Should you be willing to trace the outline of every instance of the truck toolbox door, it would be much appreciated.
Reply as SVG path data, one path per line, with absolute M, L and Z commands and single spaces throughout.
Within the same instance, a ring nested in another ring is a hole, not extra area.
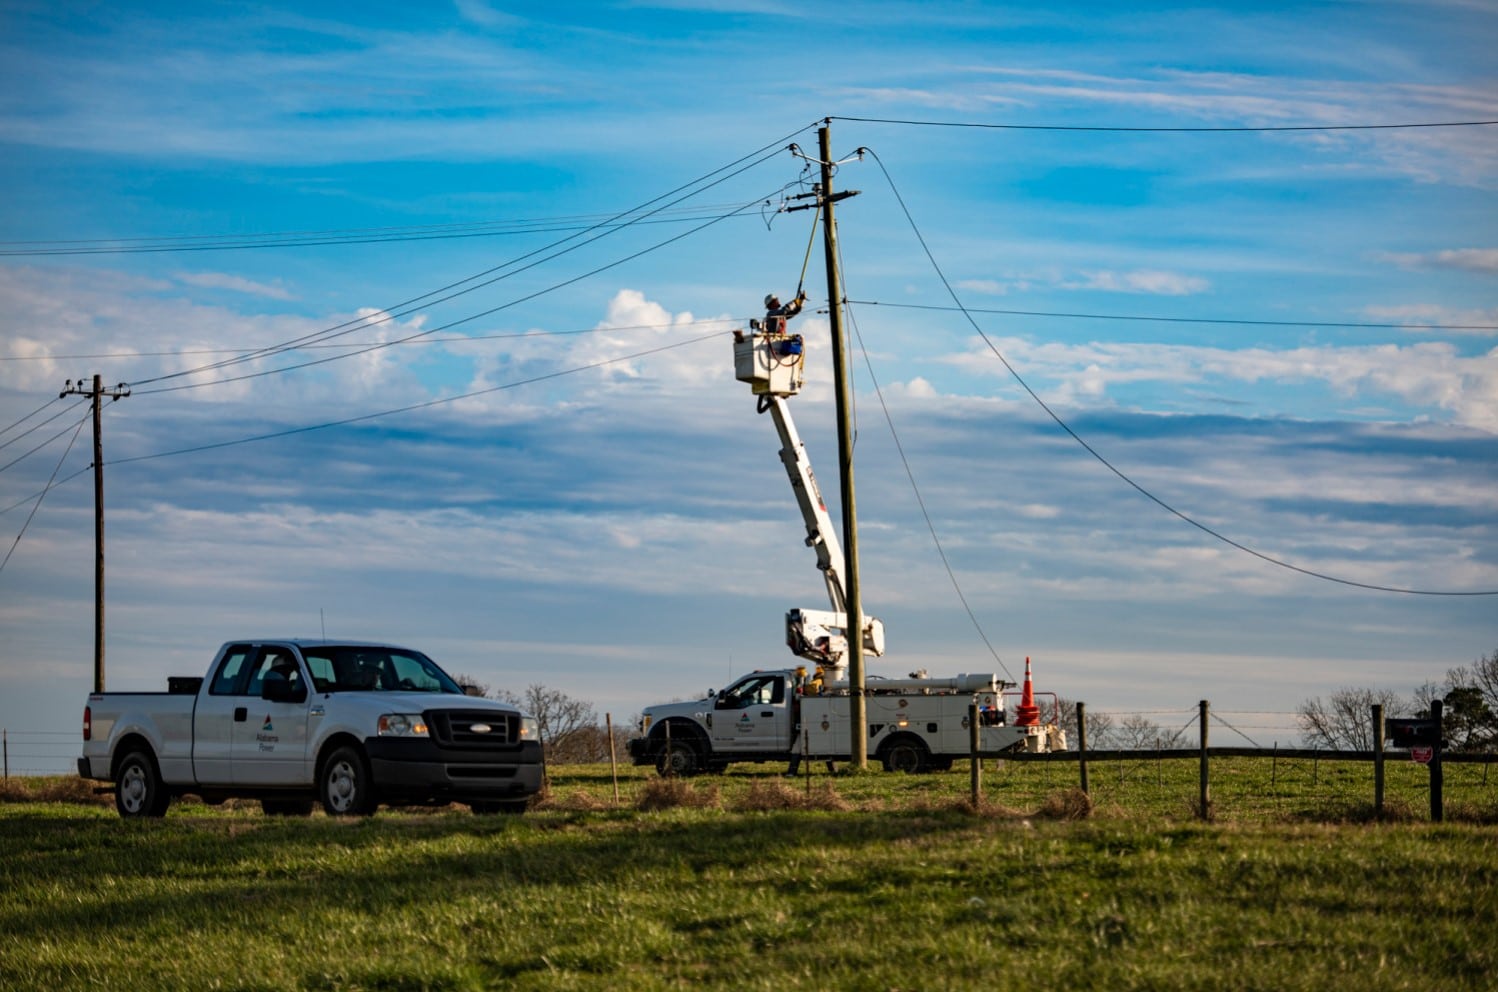
M 307 735 L 309 680 L 296 655 L 288 646 L 264 645 L 259 648 L 237 701 L 245 709 L 244 718 L 231 721 L 232 782 L 237 785 L 290 786 L 311 785 L 312 777 L 307 758 Z M 281 687 L 281 698 L 265 698 L 265 686 L 269 680 Z

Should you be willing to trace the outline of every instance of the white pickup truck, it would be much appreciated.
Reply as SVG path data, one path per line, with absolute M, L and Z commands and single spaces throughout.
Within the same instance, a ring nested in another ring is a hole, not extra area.
M 166 693 L 91 693 L 83 717 L 83 752 L 77 765 L 82 778 L 113 782 L 118 813 L 127 818 L 164 816 L 172 797 L 193 793 L 212 803 L 235 797 L 260 799 L 267 814 L 308 815 L 318 800 L 329 815 L 368 815 L 380 804 L 465 803 L 477 813 L 522 812 L 542 784 L 543 760 L 537 722 L 506 703 L 470 696 L 423 653 L 391 645 L 355 642 L 270 639 L 231 641 L 221 647 L 205 678 L 171 678 Z

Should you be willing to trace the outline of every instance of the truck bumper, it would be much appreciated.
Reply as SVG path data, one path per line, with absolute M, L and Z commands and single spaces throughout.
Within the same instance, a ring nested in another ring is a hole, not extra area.
M 543 766 L 540 743 L 528 742 L 512 749 L 497 750 L 474 750 L 440 746 L 436 741 L 383 738 L 375 737 L 364 741 L 374 783 L 383 798 L 474 800 L 515 799 L 528 797 L 542 789 Z
M 651 749 L 651 743 L 649 739 L 644 737 L 629 739 L 628 746 L 628 753 L 634 765 L 643 765 L 653 763 L 654 759 Z

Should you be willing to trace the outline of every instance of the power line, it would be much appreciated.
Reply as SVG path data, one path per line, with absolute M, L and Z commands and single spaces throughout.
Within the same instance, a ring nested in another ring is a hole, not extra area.
M 921 513 L 942 563 L 961 603 L 975 629 L 992 656 L 1011 682 L 1016 681 L 988 637 L 970 605 L 947 555 L 927 508 L 875 373 L 872 361 L 857 325 L 857 321 L 850 306 L 849 315 L 851 324 L 887 425 Z M 840 256 L 838 265 L 842 268 L 842 261 Z
M 653 355 L 720 337 L 723 332 L 716 331 L 695 338 L 633 353 L 466 393 L 349 418 L 236 439 L 108 461 L 106 467 L 214 450 L 353 424 L 433 407 L 519 387 Z M 86 473 L 90 468 L 84 468 L 15 503 L 0 509 L 0 515 L 5 515 Z
M 468 224 L 420 226 L 409 228 L 373 228 L 326 232 L 274 233 L 255 235 L 191 235 L 138 238 L 0 242 L 0 257 L 36 257 L 193 252 L 386 243 L 507 236 L 568 231 L 585 231 L 614 225 L 615 218 L 592 224 L 566 223 L 569 217 L 543 221 L 514 221 L 505 226 Z M 640 223 L 657 224 L 684 223 L 720 207 L 703 205 L 669 212 L 681 216 L 660 216 Z
M 0 572 L 4 569 L 25 534 L 41 505 L 44 498 L 54 486 L 54 481 L 75 442 L 84 423 L 90 418 L 86 416 L 79 420 L 74 430 L 73 436 L 50 476 L 46 487 L 34 497 L 36 502 L 3 560 L 0 560 Z
M 932 127 L 1067 132 L 1164 133 L 1248 133 L 1358 131 L 1436 128 L 1473 127 L 1498 125 L 1498 120 L 1372 124 L 1237 126 L 1091 126 L 1069 125 L 1032 125 L 1005 123 L 988 123 L 833 116 L 826 119 L 853 122 Z
M 1425 590 L 1393 587 L 1355 581 L 1304 568 L 1256 550 L 1232 539 L 1198 521 L 1156 496 L 1114 465 L 1083 438 L 1043 401 L 994 344 L 962 304 L 936 260 L 881 159 L 870 149 L 865 149 L 880 167 L 911 228 L 938 277 L 958 308 L 1014 379 L 1040 408 L 1068 435 L 1114 475 L 1148 499 L 1177 518 L 1225 544 L 1266 562 L 1307 576 L 1342 585 L 1374 591 L 1412 595 L 1451 597 L 1498 596 L 1498 590 L 1474 591 Z
M 422 332 L 388 342 L 377 343 L 353 352 L 223 379 L 136 391 L 141 395 L 178 391 L 247 380 L 334 362 L 403 344 L 486 317 L 561 289 L 628 262 L 697 233 L 760 202 L 763 198 L 757 197 L 733 212 L 721 215 L 689 230 L 588 271 L 487 310 L 458 319 Z M 163 381 L 168 376 L 145 381 Z
M 615 333 L 639 330 L 653 330 L 729 322 L 743 323 L 747 318 L 739 317 L 727 317 L 661 324 L 615 325 L 603 327 L 549 331 L 526 331 L 500 334 L 436 336 L 411 339 L 399 343 L 424 344 L 458 344 L 505 340 L 531 339 L 604 333 Z M 194 355 L 241 354 L 243 349 L 233 348 L 216 349 L 191 349 L 150 352 L 123 352 L 73 355 L 46 355 L 0 356 L 0 361 L 46 360 L 51 361 L 95 360 L 122 360 L 157 357 L 178 357 Z M 295 351 L 365 348 L 381 344 L 394 344 L 398 342 L 361 342 L 317 343 L 304 345 L 288 350 Z
M 113 460 L 106 464 L 113 466 L 207 451 L 364 422 L 404 413 L 412 412 L 554 379 L 652 355 L 721 337 L 724 332 L 717 331 L 694 338 L 633 353 L 465 393 L 358 416 L 233 440 L 206 444 L 168 451 Z
M 377 320 L 361 318 L 293 339 L 281 345 L 258 349 L 233 359 L 146 380 L 133 385 L 144 385 L 241 363 L 285 351 L 310 342 L 328 340 L 360 328 L 371 327 L 408 314 L 412 311 L 402 309 L 424 301 L 429 305 L 445 302 L 521 272 L 589 244 L 629 225 L 621 225 L 513 271 L 482 282 L 478 281 L 519 263 L 565 244 L 605 225 L 600 223 L 582 232 L 558 240 L 484 271 L 381 310 L 386 315 Z M 766 161 L 779 151 L 781 144 L 807 129 L 808 125 L 733 161 L 611 218 L 610 222 L 622 219 L 687 190 L 694 190 L 629 221 L 636 223 L 705 191 Z M 702 187 L 705 181 L 722 173 L 729 173 Z M 469 283 L 475 283 L 463 289 L 457 288 Z M 764 154 L 767 149 L 775 149 L 769 154 Z M 456 289 L 447 296 L 439 295 Z
M 1285 320 L 1191 317 L 1177 317 L 1079 312 L 1036 311 L 1027 310 L 895 303 L 873 300 L 859 301 L 847 300 L 851 304 L 934 311 L 976 313 L 1025 317 L 1192 324 L 1340 329 L 1447 330 L 1498 331 L 1498 324 L 1435 324 Z
M 22 454 L 16 457 L 6 464 L 0 466 L 0 473 L 4 472 L 36 452 L 47 446 L 60 437 L 67 433 L 71 428 L 65 426 L 63 429 Z M 32 430 L 36 429 L 76 408 L 79 403 L 75 403 L 48 420 L 34 426 Z M 19 440 L 24 434 L 11 440 Z M 80 403 L 89 402 L 83 399 Z M 32 432 L 27 430 L 26 435 Z
M 0 443 L 0 450 L 8 446 L 65 414 L 74 407 L 70 407 L 33 426 L 25 431 L 6 441 Z M 22 417 L 3 430 L 0 434 L 7 433 L 44 411 L 62 397 L 58 396 L 50 399 L 40 407 Z

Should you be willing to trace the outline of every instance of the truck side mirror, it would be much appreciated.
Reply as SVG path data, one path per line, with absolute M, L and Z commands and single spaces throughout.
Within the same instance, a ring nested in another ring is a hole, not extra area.
M 306 700 L 307 694 L 305 686 L 299 683 L 294 686 L 283 673 L 272 671 L 265 675 L 261 688 L 261 698 L 273 702 L 299 703 Z

